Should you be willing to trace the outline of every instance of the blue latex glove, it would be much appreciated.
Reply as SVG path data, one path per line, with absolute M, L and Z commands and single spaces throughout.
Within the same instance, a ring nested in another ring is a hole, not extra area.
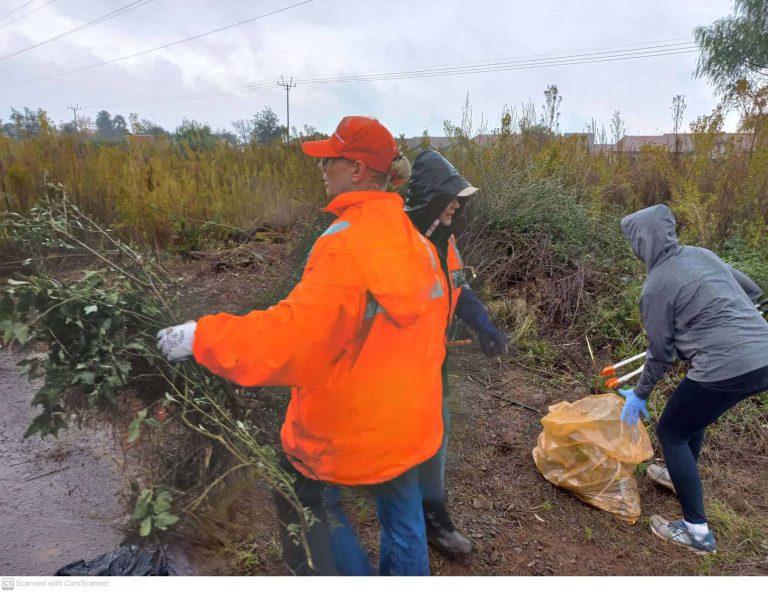
M 636 396 L 633 389 L 618 389 L 620 394 L 626 399 L 626 401 L 621 413 L 621 420 L 628 425 L 633 426 L 637 424 L 641 411 L 647 420 L 649 417 L 646 405 L 646 401 Z
M 506 351 L 506 335 L 497 329 L 493 325 L 489 324 L 478 332 L 478 336 L 482 352 L 489 357 L 495 357 Z
M 465 285 L 462 289 L 456 308 L 456 315 L 478 334 L 481 349 L 486 356 L 494 357 L 506 351 L 506 336 L 492 324 L 483 304 L 469 286 Z

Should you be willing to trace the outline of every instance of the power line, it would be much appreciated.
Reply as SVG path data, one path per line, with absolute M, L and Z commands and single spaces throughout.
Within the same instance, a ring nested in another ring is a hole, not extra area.
M 4 20 L 10 16 L 21 10 L 30 4 L 31 4 L 36 0 L 29 0 L 23 4 L 0 18 L 0 21 Z
M 698 52 L 696 48 L 682 50 L 611 57 L 576 60 L 555 60 L 541 63 L 499 66 L 448 71 L 443 71 L 408 73 L 394 75 L 342 77 L 323 79 L 312 79 L 306 80 L 296 79 L 300 84 L 308 85 L 359 82 L 369 82 L 389 80 L 397 80 L 438 77 L 506 71 L 546 68 L 560 66 L 619 61 L 693 53 Z
M 229 29 L 292 9 L 312 2 L 315 0 L 305 0 L 301 2 L 232 24 L 166 44 L 132 54 L 94 64 L 55 74 L 35 79 L 0 87 L 0 90 L 18 86 L 52 79 L 74 73 L 92 69 L 126 60 L 178 45 Z
M 691 53 L 698 50 L 694 49 L 681 49 L 683 50 L 610 57 L 606 57 L 567 61 L 563 58 L 549 62 L 535 63 L 522 63 L 500 67 L 492 67 L 476 68 L 472 70 L 462 69 L 455 71 L 449 71 L 442 69 L 437 71 L 423 70 L 412 72 L 402 72 L 394 77 L 394 73 L 377 76 L 363 75 L 351 75 L 347 77 L 334 77 L 311 79 L 296 79 L 298 83 L 308 85 L 353 82 L 364 82 L 444 76 L 525 69 L 533 69 L 565 65 L 572 65 L 615 61 Z M 235 88 L 190 95 L 185 95 L 159 100 L 145 100 L 128 104 L 114 105 L 109 108 L 151 105 L 225 96 L 234 93 L 246 93 L 271 87 L 273 83 L 261 82 L 251 86 Z
M 25 48 L 0 57 L 0 61 L 16 56 L 36 48 L 47 44 L 67 36 L 86 29 L 92 26 L 106 21 L 146 5 L 155 0 L 135 0 L 109 13 L 81 25 L 75 28 Z
M 13 19 L 7 23 L 0 26 L 0 29 L 3 29 L 19 21 L 24 19 L 41 10 L 45 8 L 58 0 L 49 0 L 49 1 L 37 8 L 17 17 L 17 18 Z
M 553 55 L 549 57 L 512 59 L 489 62 L 482 62 L 464 66 L 433 67 L 402 71 L 342 75 L 333 77 L 297 79 L 297 82 L 304 84 L 322 84 L 326 83 L 415 78 L 521 69 L 606 61 L 610 61 L 686 53 L 697 51 L 697 45 L 693 42 L 667 44 L 608 51 L 593 51 L 571 54 Z
M 698 50 L 694 42 L 685 42 L 638 46 L 615 50 L 573 52 L 565 54 L 549 54 L 550 57 L 532 57 L 482 62 L 463 62 L 470 65 L 427 67 L 418 69 L 392 72 L 382 71 L 377 72 L 315 78 L 297 79 L 291 82 L 306 85 L 393 80 L 448 76 L 552 67 L 648 58 L 691 53 Z M 173 97 L 158 100 L 146 99 L 128 104 L 112 105 L 105 108 L 141 106 L 225 96 L 234 93 L 246 93 L 273 87 L 274 82 L 260 81 L 248 86 Z
M 553 59 L 559 57 L 568 56 L 572 57 L 594 55 L 608 53 L 612 53 L 629 52 L 669 47 L 670 48 L 681 46 L 694 46 L 695 42 L 691 41 L 690 37 L 669 39 L 639 44 L 638 43 L 595 48 L 588 50 L 583 50 L 575 53 L 571 52 L 533 54 L 520 58 L 510 58 L 504 61 L 544 59 Z M 450 68 L 457 68 L 461 66 L 469 66 L 486 64 L 487 62 L 472 60 L 471 61 L 437 64 L 423 67 L 429 69 L 438 69 L 443 67 Z M 368 75 L 381 74 L 386 74 L 390 72 L 389 70 L 380 70 L 367 73 Z

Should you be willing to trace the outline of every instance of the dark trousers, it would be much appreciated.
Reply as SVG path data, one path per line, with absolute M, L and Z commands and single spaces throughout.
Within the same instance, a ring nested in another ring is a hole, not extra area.
M 445 472 L 447 457 L 448 442 L 450 430 L 450 412 L 448 404 L 448 360 L 447 355 L 441 369 L 442 385 L 442 407 L 443 437 L 441 446 L 433 457 L 424 462 L 420 467 L 419 474 L 420 487 L 424 501 L 445 503 L 447 498 L 445 483 Z
M 289 530 L 302 522 L 295 507 L 277 491 L 272 492 L 276 507 L 284 563 L 294 575 L 338 575 L 331 545 L 331 528 L 330 519 L 324 499 L 326 483 L 306 478 L 295 469 L 285 456 L 280 454 L 279 467 L 295 478 L 294 490 L 298 499 L 303 506 L 310 509 L 315 519 L 314 523 L 307 528 L 306 536 L 313 564 L 311 568 L 304 548 L 295 537 L 291 536 Z
M 656 432 L 663 449 L 665 461 L 686 521 L 693 524 L 702 524 L 707 521 L 704 508 L 702 484 L 697 465 L 706 427 L 713 423 L 730 408 L 743 400 L 768 389 L 768 366 L 728 380 L 706 383 L 694 381 L 686 377 L 678 386 L 670 398 L 656 427 Z

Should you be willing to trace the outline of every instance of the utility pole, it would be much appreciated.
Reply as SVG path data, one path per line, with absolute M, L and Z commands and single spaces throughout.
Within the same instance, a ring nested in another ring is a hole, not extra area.
M 289 101 L 290 89 L 295 87 L 296 85 L 292 83 L 292 76 L 288 82 L 285 81 L 283 76 L 281 76 L 281 81 L 276 83 L 285 89 L 286 93 L 286 111 L 287 115 L 286 120 L 286 142 L 290 141 L 290 112 Z
M 77 105 L 73 105 L 71 104 L 67 106 L 67 108 L 73 111 L 74 121 L 75 127 L 75 131 L 78 131 L 77 116 L 77 111 L 81 110 L 81 108 Z

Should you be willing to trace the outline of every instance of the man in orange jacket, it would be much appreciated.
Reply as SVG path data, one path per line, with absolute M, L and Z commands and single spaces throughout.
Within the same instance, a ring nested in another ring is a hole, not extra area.
M 384 191 L 389 181 L 406 180 L 410 169 L 391 134 L 376 120 L 364 117 L 345 117 L 329 139 L 303 143 L 304 153 L 320 159 L 327 193 L 331 200 L 324 210 L 338 216 L 313 247 L 300 282 L 286 299 L 265 311 L 254 311 L 242 317 L 221 313 L 160 331 L 158 345 L 171 362 L 193 358 L 216 374 L 244 386 L 291 386 L 293 391 L 281 433 L 286 469 L 295 474 L 298 498 L 320 519 L 307 533 L 318 573 L 365 574 L 372 571 L 339 505 L 338 491 L 325 485 L 369 486 L 376 499 L 381 528 L 380 573 L 394 575 L 429 575 L 428 558 L 417 466 L 435 454 L 442 440 L 440 368 L 445 354 L 445 334 L 449 317 L 447 287 L 433 246 L 415 229 L 404 212 L 400 195 Z M 309 573 L 303 552 L 284 535 L 283 544 L 287 564 L 294 573 Z M 278 514 L 283 526 L 300 521 L 284 503 L 278 503 Z

